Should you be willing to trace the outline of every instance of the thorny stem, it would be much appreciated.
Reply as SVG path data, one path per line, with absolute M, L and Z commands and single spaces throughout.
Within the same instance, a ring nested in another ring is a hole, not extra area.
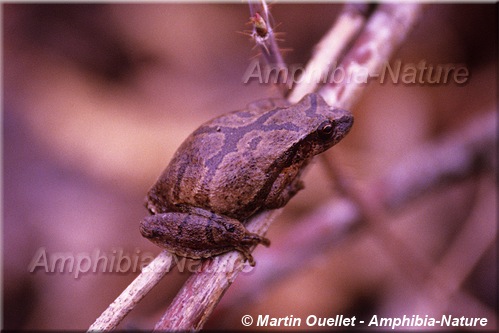
M 253 25 L 253 30 L 251 35 L 256 43 L 259 47 L 264 59 L 267 64 L 274 66 L 278 69 L 276 73 L 278 76 L 282 69 L 286 69 L 286 65 L 283 59 L 276 41 L 274 27 L 268 5 L 264 0 L 257 2 L 249 1 L 249 7 L 251 16 L 250 21 Z M 286 89 L 286 83 L 281 77 L 275 77 L 278 86 L 282 94 L 285 95 Z

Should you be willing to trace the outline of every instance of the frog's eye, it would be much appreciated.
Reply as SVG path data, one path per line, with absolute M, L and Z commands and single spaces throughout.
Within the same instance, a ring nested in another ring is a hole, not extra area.
M 334 127 L 334 122 L 330 121 L 324 121 L 318 128 L 318 135 L 321 140 L 328 140 L 333 136 L 335 125 Z
M 231 233 L 235 231 L 235 227 L 232 225 L 224 225 L 224 226 L 226 230 L 227 231 Z

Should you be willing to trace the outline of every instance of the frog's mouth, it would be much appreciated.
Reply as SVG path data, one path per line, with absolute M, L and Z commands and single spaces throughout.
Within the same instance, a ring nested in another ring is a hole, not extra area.
M 354 118 L 350 112 L 346 111 L 344 111 L 344 113 L 339 119 L 335 119 L 336 131 L 337 136 L 334 138 L 336 143 L 342 139 L 348 134 L 352 127 L 354 122 Z

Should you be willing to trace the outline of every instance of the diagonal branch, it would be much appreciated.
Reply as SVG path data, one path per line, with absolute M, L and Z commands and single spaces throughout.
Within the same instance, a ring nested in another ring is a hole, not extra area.
M 350 44 L 353 39 L 358 35 L 366 23 L 369 14 L 369 6 L 364 4 L 346 4 L 335 23 L 319 42 L 315 47 L 315 51 L 308 63 L 303 74 L 296 83 L 288 98 L 291 103 L 296 103 L 305 95 L 310 92 L 316 91 L 318 85 L 322 82 L 329 80 L 329 71 L 335 67 L 342 54 L 346 51 L 345 46 Z
M 173 268 L 176 262 L 168 251 L 162 251 L 149 265 L 145 267 L 139 275 L 135 279 L 96 320 L 87 331 L 106 331 L 115 329 L 120 322 L 151 289 Z
M 372 16 L 361 34 L 340 64 L 345 73 L 345 78 L 336 82 L 331 82 L 318 91 L 330 105 L 349 109 L 359 97 L 359 93 L 366 87 L 369 78 L 376 77 L 383 65 L 387 63 L 394 52 L 402 43 L 417 22 L 422 13 L 424 6 L 418 3 L 394 4 L 381 4 Z

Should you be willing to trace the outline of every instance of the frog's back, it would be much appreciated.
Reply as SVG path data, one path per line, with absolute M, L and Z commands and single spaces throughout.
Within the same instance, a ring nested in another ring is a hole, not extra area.
M 251 104 L 247 109 L 226 114 L 207 122 L 190 135 L 177 151 L 170 163 L 149 193 L 149 207 L 154 213 L 179 210 L 185 207 L 193 206 L 204 208 L 220 214 L 243 220 L 251 215 L 262 206 L 273 184 L 283 167 L 289 165 L 293 156 L 293 148 L 304 134 L 300 126 L 303 121 L 299 111 L 285 107 L 270 100 L 261 101 L 265 105 Z

